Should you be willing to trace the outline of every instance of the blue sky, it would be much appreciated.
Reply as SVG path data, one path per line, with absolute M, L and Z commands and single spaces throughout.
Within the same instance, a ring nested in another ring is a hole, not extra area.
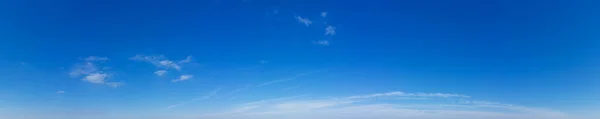
M 600 112 L 600 44 L 597 1 L 572 1 L 562 0 L 526 1 L 506 0 L 502 1 L 446 0 L 405 1 L 387 0 L 356 1 L 340 0 L 195 0 L 182 1 L 114 0 L 90 1 L 60 0 L 46 1 L 36 0 L 0 1 L 0 83 L 0 118 L 23 119 L 110 119 L 236 119 L 240 118 L 261 119 L 281 118 L 346 119 L 507 119 L 588 119 L 600 117 L 592 112 Z

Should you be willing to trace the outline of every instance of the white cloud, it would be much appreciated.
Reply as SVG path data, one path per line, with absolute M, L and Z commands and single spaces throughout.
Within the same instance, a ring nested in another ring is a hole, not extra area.
M 154 74 L 158 76 L 162 76 L 166 73 L 168 72 L 165 70 L 157 70 L 159 71 L 155 71 Z
M 313 41 L 313 44 L 322 45 L 329 45 L 330 44 L 329 41 L 325 40 L 321 40 L 317 41 Z
M 66 92 L 62 90 L 58 90 L 57 92 L 56 90 L 56 94 L 62 94 Z
M 70 70 L 69 75 L 73 77 L 77 77 L 83 75 L 92 74 L 90 73 L 97 72 L 98 70 L 98 68 L 91 62 L 86 62 L 82 64 L 76 64 L 76 65 L 72 67 L 71 72 Z
M 326 12 L 321 12 L 321 16 L 323 17 L 327 17 L 328 13 Z
M 177 70 L 180 70 L 181 67 L 177 64 L 172 61 L 168 60 L 161 60 L 163 61 L 159 61 L 160 66 L 163 66 L 167 68 L 173 68 Z
M 83 78 L 81 80 L 92 83 L 99 84 L 105 84 L 105 83 L 107 79 L 111 74 L 105 72 L 104 70 L 111 69 L 107 67 L 99 67 L 98 64 L 102 61 L 106 61 L 110 59 L 104 57 L 90 56 L 85 58 L 81 58 L 79 59 L 83 61 L 83 63 L 78 63 L 74 65 L 71 69 L 69 73 L 70 76 L 75 78 L 79 77 Z
M 153 56 L 137 55 L 129 59 L 131 60 L 148 62 L 160 68 L 170 69 L 181 70 L 181 65 L 186 63 L 190 63 L 192 61 L 192 57 L 190 56 L 186 57 L 186 59 L 178 61 L 175 61 L 169 60 L 162 55 Z
M 336 33 L 336 28 L 330 25 L 329 25 L 324 29 L 326 30 L 325 35 L 335 35 Z
M 105 81 L 105 80 L 108 76 L 108 74 L 102 73 L 93 73 L 91 74 L 90 74 L 86 76 L 81 80 L 83 80 L 87 81 L 91 83 L 103 84 Z
M 306 24 L 304 25 L 308 26 L 312 24 L 312 20 L 311 22 L 308 18 L 303 18 L 299 16 L 295 16 L 296 19 L 301 23 Z
M 113 88 L 119 87 L 125 84 L 126 83 L 120 82 L 109 82 L 105 83 L 105 84 L 111 87 L 115 87 Z
M 193 75 L 182 75 L 178 78 L 171 81 L 174 82 L 175 82 L 187 80 L 193 77 Z

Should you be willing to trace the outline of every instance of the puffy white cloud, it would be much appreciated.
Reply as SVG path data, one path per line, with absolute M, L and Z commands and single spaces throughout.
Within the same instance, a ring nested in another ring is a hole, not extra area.
M 321 12 L 320 16 L 321 15 L 323 17 L 327 17 L 328 13 L 326 12 Z
M 107 79 L 111 74 L 104 71 L 105 70 L 110 69 L 106 67 L 102 67 L 98 66 L 98 63 L 109 60 L 109 59 L 105 57 L 90 56 L 85 58 L 79 58 L 84 62 L 75 64 L 71 69 L 69 73 L 70 76 L 76 78 L 81 76 L 81 80 L 92 83 L 99 84 L 105 84 L 105 83 Z M 107 84 L 107 85 L 115 87 L 116 84 Z
M 105 80 L 108 76 L 108 74 L 100 73 L 94 73 L 90 74 L 84 77 L 83 80 L 87 81 L 91 83 L 103 84 L 105 81 Z
M 311 22 L 308 18 L 304 18 L 299 16 L 295 16 L 295 17 L 298 21 L 299 22 L 305 24 L 307 26 L 311 25 L 312 24 L 312 20 Z
M 193 75 L 182 75 L 178 78 L 171 81 L 174 82 L 175 82 L 187 80 L 193 77 Z
M 62 94 L 66 92 L 62 90 L 58 90 L 57 92 L 56 90 L 56 94 Z
M 157 70 L 159 71 L 155 71 L 154 74 L 158 76 L 162 76 L 168 72 L 165 70 Z

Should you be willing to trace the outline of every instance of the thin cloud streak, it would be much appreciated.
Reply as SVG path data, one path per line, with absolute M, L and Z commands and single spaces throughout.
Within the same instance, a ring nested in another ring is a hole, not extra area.
M 295 16 L 295 17 L 298 21 L 299 22 L 306 25 L 307 27 L 311 25 L 312 24 L 312 20 L 311 22 L 308 18 L 304 18 L 299 16 Z
M 190 103 L 197 101 L 209 99 L 212 97 L 214 97 L 221 89 L 222 88 L 217 88 L 213 90 L 207 94 L 190 100 L 186 101 L 176 104 L 170 105 L 164 109 L 170 109 L 184 105 Z
M 257 85 L 257 87 L 261 87 L 266 86 L 272 84 L 284 82 L 297 79 L 298 78 L 308 75 L 316 73 L 320 73 L 321 72 L 328 71 L 326 70 L 322 70 L 318 71 L 309 72 L 298 74 L 292 77 L 288 78 L 281 79 L 275 80 L 274 80 L 267 82 Z

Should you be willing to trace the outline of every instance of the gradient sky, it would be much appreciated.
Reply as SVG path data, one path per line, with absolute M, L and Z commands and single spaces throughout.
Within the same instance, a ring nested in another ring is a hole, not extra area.
M 467 0 L 222 0 L 16 0 L 2 0 L 0 7 L 0 118 L 7 119 L 252 119 L 506 119 L 600 119 L 600 86 L 600 2 L 591 0 L 495 0 L 489 1 Z

